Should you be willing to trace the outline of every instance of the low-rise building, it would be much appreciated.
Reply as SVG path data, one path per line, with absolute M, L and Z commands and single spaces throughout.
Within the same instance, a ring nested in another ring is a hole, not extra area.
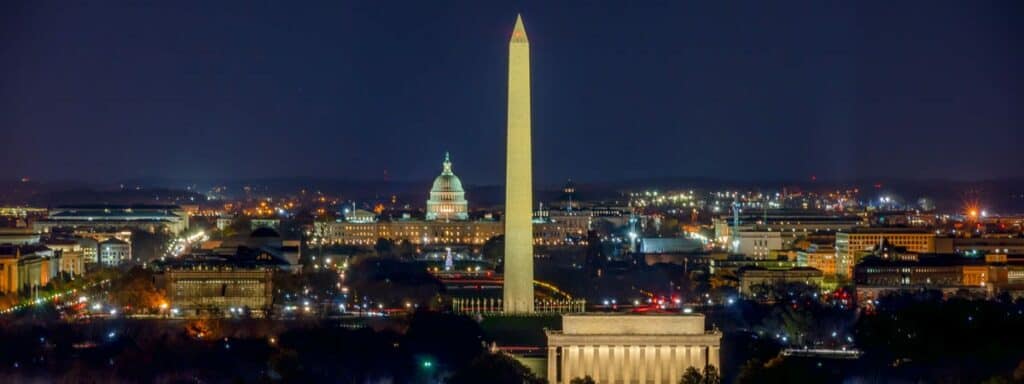
M 908 228 L 876 228 L 858 228 L 837 232 L 835 244 L 836 254 L 836 273 L 842 277 L 852 277 L 854 266 L 859 262 L 860 258 L 867 256 L 877 245 L 884 241 L 894 246 L 905 248 L 908 252 L 921 253 L 936 253 L 936 233 L 927 230 Z
M 975 257 L 993 253 L 997 253 L 1013 255 L 1024 255 L 1024 237 L 1005 237 L 984 236 L 978 237 L 965 238 L 961 237 L 937 238 L 936 252 L 943 253 L 955 253 L 963 255 Z
M 836 253 L 834 245 L 830 244 L 810 243 L 805 247 L 801 248 L 796 251 L 796 262 L 798 266 L 814 268 L 821 271 L 826 278 L 832 278 L 836 277 L 837 270 L 836 263 Z
M 791 269 L 798 266 L 796 260 L 780 259 L 771 260 L 765 259 L 756 259 L 747 257 L 740 255 L 725 255 L 725 257 L 713 257 L 709 260 L 710 272 L 714 274 L 726 274 L 737 275 L 741 269 L 748 268 L 761 268 L 774 270 Z
M 963 266 L 967 264 L 974 265 L 983 265 L 983 261 L 977 260 L 966 260 L 954 257 L 930 258 L 915 260 L 886 260 L 879 257 L 870 256 L 865 258 L 855 267 L 854 282 L 859 286 L 908 287 L 959 287 L 963 285 Z
M 82 252 L 82 256 L 84 264 L 93 265 L 99 262 L 98 252 L 99 248 L 99 240 L 89 237 L 76 237 L 75 240 L 78 244 Z
M 52 250 L 59 255 L 59 272 L 71 277 L 79 276 L 85 273 L 84 263 L 84 253 L 78 241 L 71 239 L 48 239 L 42 243 L 48 248 Z
M 765 259 L 774 251 L 779 251 L 783 249 L 783 240 L 780 232 L 751 230 L 749 231 L 739 231 L 735 240 L 735 252 L 750 257 L 758 259 Z
M 280 227 L 280 219 L 272 218 L 254 218 L 250 220 L 250 230 L 256 230 L 260 228 L 268 228 L 276 230 Z
M 31 228 L 0 228 L 0 244 L 25 245 L 34 244 L 40 242 L 40 233 L 39 233 Z
M 284 240 L 278 232 L 266 227 L 261 227 L 246 235 L 237 235 L 231 238 L 224 240 L 209 241 L 202 244 L 200 248 L 206 250 L 210 254 L 222 257 L 231 257 L 237 253 L 240 248 L 256 249 L 270 254 L 277 258 L 287 262 L 287 266 L 283 267 L 296 272 L 299 270 L 299 263 L 301 248 L 299 240 Z
M 22 219 L 38 217 L 44 217 L 47 213 L 47 209 L 39 207 L 19 206 L 0 206 L 0 217 L 18 218 Z
M 797 283 L 817 286 L 821 286 L 823 281 L 823 275 L 822 271 L 812 268 L 806 267 L 796 267 L 784 269 L 771 269 L 760 267 L 746 267 L 738 270 L 736 274 L 739 280 L 739 292 L 745 295 L 750 294 L 754 286 L 770 286 L 778 284 L 784 284 Z
M 98 243 L 98 255 L 99 263 L 105 266 L 115 266 L 131 260 L 131 246 L 128 242 L 112 237 Z
M 165 271 L 166 287 L 169 304 L 183 316 L 197 316 L 207 314 L 227 314 L 235 308 L 258 317 L 265 316 L 272 305 L 272 271 L 257 269 L 238 269 L 231 267 L 206 266 L 187 269 L 174 269 Z
M 272 303 L 272 278 L 274 271 L 288 269 L 288 262 L 265 250 L 243 247 L 239 247 L 234 254 L 227 256 L 211 253 L 193 254 L 154 263 L 154 268 L 161 272 L 158 278 L 158 285 L 165 289 L 170 306 L 182 316 L 223 315 L 237 313 L 260 317 L 268 316 Z
M 699 241 L 694 239 L 683 237 L 653 238 L 645 238 L 639 239 L 641 253 L 653 253 L 657 254 L 666 253 L 691 253 L 703 250 L 703 244 Z
M 966 257 L 956 254 L 919 254 L 915 259 L 887 259 L 875 256 L 866 257 L 855 267 L 854 282 L 857 287 L 858 299 L 862 301 L 872 299 L 883 293 L 908 289 L 935 289 L 950 293 L 965 291 L 990 297 L 1001 292 L 1008 292 L 1016 296 L 1024 289 L 1024 260 L 1019 259 L 1009 260 L 1004 257 Z
M 784 246 L 798 237 L 821 231 L 830 232 L 847 230 L 868 225 L 864 218 L 852 215 L 813 210 L 771 209 L 766 211 L 754 210 L 749 213 L 743 213 L 736 217 L 726 214 L 716 217 L 712 219 L 716 240 L 722 243 L 732 240 L 734 223 L 737 231 L 764 231 L 779 232 L 784 242 Z
M 173 234 L 178 234 L 189 228 L 189 215 L 177 205 L 70 205 L 57 208 L 49 211 L 49 215 L 44 219 L 33 222 L 33 227 L 37 232 L 48 233 L 54 228 L 67 228 L 100 232 L 113 230 L 118 231 L 128 229 L 144 230 L 151 232 L 166 230 Z
M 15 294 L 29 291 L 47 285 L 51 279 L 56 278 L 59 268 L 59 255 L 54 253 L 51 249 L 41 245 L 0 245 L 0 293 L 7 294 Z
M 365 246 L 372 246 L 381 238 L 399 242 L 406 241 L 415 245 L 482 245 L 489 239 L 504 233 L 503 221 L 491 220 L 442 221 L 430 221 L 413 219 L 403 220 L 399 219 L 365 222 L 318 222 L 315 226 L 315 236 L 326 244 L 335 244 Z M 579 245 L 579 240 L 586 238 L 586 229 L 580 228 L 559 222 L 534 223 L 534 245 Z

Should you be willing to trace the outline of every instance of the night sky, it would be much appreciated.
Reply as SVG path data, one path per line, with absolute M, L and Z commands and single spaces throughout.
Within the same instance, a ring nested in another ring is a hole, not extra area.
M 522 11 L 532 48 L 534 172 L 539 183 L 555 183 L 566 178 L 595 181 L 669 177 L 704 177 L 742 180 L 887 177 L 975 179 L 1022 176 L 1022 141 L 1024 3 L 1018 1 L 738 2 L 727 1 L 529 2 L 467 1 L 377 1 L 358 2 L 100 1 L 5 1 L 0 4 L 0 144 L 4 161 L 0 177 L 110 182 L 128 178 L 233 179 L 299 176 L 338 179 L 373 179 L 426 180 L 438 174 L 443 153 L 451 150 L 456 172 L 467 184 L 501 183 L 504 179 L 504 153 L 507 41 L 517 12 Z

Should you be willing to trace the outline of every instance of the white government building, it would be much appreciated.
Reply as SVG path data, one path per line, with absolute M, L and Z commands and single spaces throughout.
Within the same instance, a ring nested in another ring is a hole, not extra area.
M 452 165 L 449 154 L 446 151 L 442 165 L 442 172 L 434 181 L 429 195 L 430 197 L 426 204 L 426 220 L 431 221 L 435 220 L 448 221 L 452 220 L 459 221 L 463 221 L 468 220 L 468 203 L 465 197 L 465 193 L 460 180 L 453 172 Z
M 687 368 L 692 367 L 702 370 L 708 364 L 718 369 L 721 338 L 722 334 L 717 331 L 705 331 L 705 317 L 700 314 L 682 314 L 662 313 L 637 315 L 618 313 L 594 313 L 590 314 L 567 314 L 562 317 L 563 326 L 561 331 L 547 331 L 547 378 L 550 383 L 569 383 L 573 378 L 589 376 L 599 383 L 677 383 Z

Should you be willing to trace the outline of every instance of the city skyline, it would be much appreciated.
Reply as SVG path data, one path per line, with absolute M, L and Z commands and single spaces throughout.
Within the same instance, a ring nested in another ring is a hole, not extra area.
M 100 3 L 10 2 L 0 6 L 0 149 L 5 156 L 0 183 L 0 382 L 169 382 L 502 384 L 943 382 L 1024 383 L 1024 321 L 1024 156 L 1018 147 L 1022 83 L 1015 71 L 1024 52 L 1014 49 L 1024 2 L 713 3 L 631 2 L 357 2 L 281 3 L 113 0 Z
M 732 9 L 711 5 L 653 5 L 611 13 L 617 7 L 537 5 L 472 5 L 434 8 L 417 4 L 380 8 L 340 5 L 327 9 L 248 7 L 234 19 L 225 18 L 239 8 L 221 4 L 110 5 L 75 5 L 72 13 L 44 4 L 8 4 L 9 32 L 0 45 L 16 59 L 4 64 L 1 124 L 9 128 L 4 141 L 9 165 L 0 177 L 101 182 L 146 178 L 187 179 L 304 177 L 353 180 L 424 180 L 433 175 L 435 154 L 450 151 L 461 161 L 461 175 L 476 185 L 497 185 L 502 179 L 504 100 L 502 40 L 508 19 L 520 10 L 538 36 L 534 69 L 535 177 L 539 185 L 554 185 L 566 179 L 602 181 L 667 178 L 746 180 L 857 180 L 875 178 L 942 178 L 965 180 L 1020 177 L 1021 156 L 1013 148 L 1020 83 L 1010 70 L 1021 55 L 1010 48 L 1020 11 L 1011 4 L 856 5 L 849 9 L 815 6 L 793 9 L 753 5 Z M 30 35 L 33 28 L 46 28 L 46 34 Z M 48 156 L 32 156 L 45 147 Z

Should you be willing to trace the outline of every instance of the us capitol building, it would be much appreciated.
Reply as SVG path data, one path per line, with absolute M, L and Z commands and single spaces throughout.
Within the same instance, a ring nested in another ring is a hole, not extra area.
M 442 173 L 434 180 L 429 199 L 426 204 L 426 220 L 430 221 L 437 220 L 468 220 L 468 204 L 460 179 L 452 172 L 452 164 L 449 153 L 446 152 L 444 160 Z
M 347 214 L 344 220 L 316 223 L 317 237 L 329 244 L 372 246 L 382 237 L 396 242 L 407 241 L 418 246 L 441 245 L 458 245 L 479 246 L 492 237 L 503 234 L 504 226 L 501 220 L 485 218 L 481 219 L 470 219 L 468 202 L 460 179 L 454 172 L 451 156 L 445 153 L 441 173 L 435 179 L 429 192 L 424 219 L 410 218 L 382 219 L 372 212 L 364 210 L 356 210 Z M 538 212 L 534 221 L 534 245 L 574 245 L 585 239 L 592 222 L 599 217 L 614 219 L 626 217 L 619 215 L 609 216 L 608 212 L 601 211 L 581 210 L 555 215 L 549 210 Z

